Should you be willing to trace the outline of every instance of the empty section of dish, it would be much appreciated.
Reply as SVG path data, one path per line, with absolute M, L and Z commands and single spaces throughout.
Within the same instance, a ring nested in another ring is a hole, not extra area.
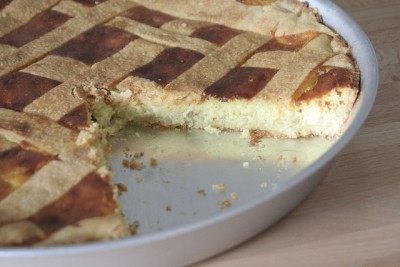
M 110 160 L 111 168 L 116 174 L 114 180 L 122 191 L 120 198 L 125 216 L 135 234 L 144 235 L 178 227 L 215 216 L 249 203 L 263 194 L 268 194 L 279 189 L 281 185 L 313 162 L 331 147 L 335 141 L 319 138 L 293 140 L 263 139 L 252 145 L 248 140 L 252 137 L 241 134 L 225 132 L 218 135 L 209 134 L 199 130 L 157 129 L 130 126 L 110 140 L 112 156 Z

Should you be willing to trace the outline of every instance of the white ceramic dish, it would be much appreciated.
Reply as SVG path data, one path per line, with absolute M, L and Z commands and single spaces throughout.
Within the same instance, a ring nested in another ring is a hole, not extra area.
M 343 36 L 353 48 L 354 53 L 361 70 L 361 93 L 344 133 L 338 140 L 331 141 L 319 139 L 301 140 L 264 140 L 262 144 L 256 147 L 249 147 L 245 139 L 240 139 L 238 134 L 224 134 L 218 137 L 205 134 L 199 131 L 181 132 L 177 131 L 156 131 L 138 128 L 128 128 L 111 141 L 113 149 L 110 163 L 117 174 L 116 181 L 128 185 L 128 191 L 121 198 L 124 211 L 129 222 L 137 220 L 140 224 L 137 235 L 126 239 L 108 242 L 69 246 L 42 248 L 0 248 L 0 266 L 34 266 L 175 266 L 186 265 L 206 258 L 228 249 L 250 238 L 271 225 L 297 205 L 317 184 L 325 175 L 332 160 L 354 136 L 365 120 L 374 102 L 378 84 L 378 65 L 373 48 L 368 38 L 359 26 L 341 9 L 330 1 L 309 0 L 310 6 L 317 7 L 325 22 Z M 157 158 L 157 166 L 153 167 L 148 166 L 139 173 L 122 167 L 122 161 L 128 154 L 142 151 L 146 154 L 138 160 L 149 166 L 149 157 Z M 224 184 L 226 192 L 219 192 L 213 185 Z M 231 207 L 226 207 L 228 199 Z M 131 148 L 127 153 L 126 147 Z

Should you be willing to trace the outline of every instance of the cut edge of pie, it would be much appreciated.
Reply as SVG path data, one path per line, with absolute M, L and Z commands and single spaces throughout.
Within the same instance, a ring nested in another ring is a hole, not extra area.
M 247 17 L 243 23 L 237 22 L 234 29 L 221 26 L 233 21 L 233 18 L 217 17 L 211 19 L 213 23 L 186 19 L 191 16 L 201 19 L 206 9 L 201 3 L 190 11 L 173 8 L 184 4 L 179 1 L 138 1 L 145 6 L 167 11 L 166 16 L 180 16 L 184 18 L 169 18 L 158 30 L 126 17 L 118 17 L 108 23 L 137 35 L 142 39 L 135 41 L 137 50 L 147 47 L 150 53 L 137 59 L 147 63 L 128 74 L 122 79 L 109 86 L 94 83 L 83 85 L 80 95 L 91 103 L 94 116 L 106 129 L 107 133 L 114 133 L 129 121 L 134 121 L 140 124 L 201 129 L 217 134 L 224 130 L 263 133 L 267 137 L 288 138 L 296 138 L 317 136 L 335 138 L 341 134 L 359 93 L 359 70 L 351 55 L 351 49 L 343 39 L 329 28 L 321 23 L 322 19 L 315 10 L 308 8 L 307 3 L 294 1 L 238 1 L 260 8 L 268 8 L 292 13 L 292 20 L 284 20 L 264 35 L 260 35 L 258 27 L 254 29 L 255 33 L 242 32 L 247 26 Z M 229 35 L 222 45 L 214 35 Z M 308 21 L 305 25 L 293 27 L 295 23 L 300 23 L 304 20 Z M 261 19 L 251 19 L 257 25 L 264 21 Z M 157 16 L 160 11 L 156 10 L 148 15 Z M 222 15 L 224 6 L 215 5 L 215 9 L 220 8 Z M 171 73 L 164 73 L 162 68 L 169 68 Z M 245 89 L 255 87 L 254 92 L 249 92 Z M 139 21 L 132 12 L 128 15 Z M 194 41 L 186 36 L 200 38 Z M 249 50 L 242 48 L 251 43 Z M 179 63 L 186 66 L 180 69 Z M 221 47 L 211 46 L 209 42 Z M 183 43 L 175 47 L 179 41 Z M 247 77 L 253 81 L 246 81 Z
M 91 129 L 76 131 L 66 128 L 59 124 L 42 116 L 30 115 L 5 109 L 0 109 L 0 134 L 0 196 L 0 246 L 16 246 L 27 245 L 42 246 L 62 244 L 80 243 L 89 241 L 114 239 L 129 235 L 128 226 L 122 215 L 117 198 L 119 191 L 112 183 L 111 178 L 112 174 L 106 165 L 105 146 L 99 142 L 98 134 Z

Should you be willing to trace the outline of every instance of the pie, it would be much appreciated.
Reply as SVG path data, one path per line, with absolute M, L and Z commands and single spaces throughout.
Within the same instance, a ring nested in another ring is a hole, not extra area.
M 7 0 L 0 3 L 0 228 L 0 246 L 39 246 L 115 239 L 129 235 L 128 226 L 121 212 L 116 198 L 118 191 L 111 181 L 111 173 L 107 165 L 107 136 L 116 132 L 130 121 L 150 126 L 157 125 L 168 127 L 197 128 L 212 132 L 231 130 L 281 138 L 294 138 L 314 136 L 334 137 L 340 134 L 357 98 L 359 75 L 349 47 L 333 30 L 323 24 L 320 16 L 305 3 L 294 0 L 100 0 L 68 0 L 16 1 Z

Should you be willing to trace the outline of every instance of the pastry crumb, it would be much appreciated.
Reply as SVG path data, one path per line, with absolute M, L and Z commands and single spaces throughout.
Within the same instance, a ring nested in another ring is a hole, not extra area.
M 260 144 L 263 138 L 268 137 L 268 135 L 265 131 L 259 130 L 251 130 L 250 133 L 250 145 L 252 146 L 256 146 Z
M 249 162 L 243 162 L 243 168 L 247 168 L 245 169 L 249 168 Z
M 219 201 L 218 204 L 219 205 L 221 209 L 223 209 L 231 207 L 231 203 L 230 200 L 225 200 L 223 201 Z
M 134 221 L 134 222 L 128 225 L 129 230 L 131 234 L 132 235 L 138 234 L 137 233 L 137 231 L 139 227 L 140 226 L 139 221 Z
M 207 194 L 205 190 L 203 189 L 199 189 L 198 191 L 197 189 L 197 194 L 204 196 L 208 195 Z
M 145 168 L 145 165 L 143 163 L 134 161 L 132 160 L 130 163 L 130 169 L 137 170 L 141 170 Z
M 136 159 L 140 158 L 144 156 L 144 152 L 135 152 L 134 157 Z
M 121 196 L 123 193 L 128 191 L 127 186 L 125 184 L 121 183 L 116 183 L 115 185 L 117 188 L 118 196 Z
M 169 205 L 165 207 L 165 210 L 168 212 L 172 211 L 172 207 Z
M 218 192 L 216 193 L 223 194 L 225 191 L 225 185 L 222 183 L 218 184 L 213 184 L 212 187 L 213 191 Z
M 230 195 L 231 199 L 234 200 L 238 200 L 238 193 L 236 192 L 232 192 Z
M 152 167 L 156 167 L 158 165 L 158 161 L 154 158 L 150 158 L 150 164 Z
M 129 168 L 129 160 L 126 159 L 122 161 L 122 165 L 127 168 Z
M 268 186 L 267 182 L 264 182 L 260 184 L 260 187 L 265 189 L 265 188 L 269 187 Z
M 137 183 L 141 183 L 143 180 L 143 175 L 139 174 L 137 174 L 136 177 L 136 181 Z
M 138 162 L 134 160 L 135 159 L 129 160 L 126 159 L 122 161 L 122 165 L 126 168 L 128 168 L 132 170 L 139 170 L 139 171 L 145 168 L 145 166 L 142 162 Z

